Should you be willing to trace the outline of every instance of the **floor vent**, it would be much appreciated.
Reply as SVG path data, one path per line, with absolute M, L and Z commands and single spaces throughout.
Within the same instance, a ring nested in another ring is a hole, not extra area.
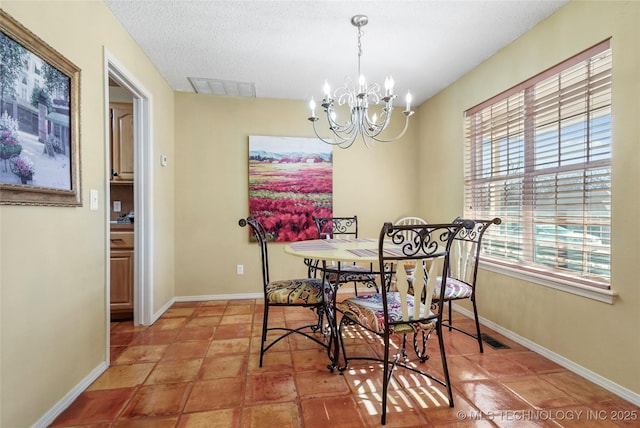
M 483 341 L 495 349 L 507 349 L 511 348 L 509 346 L 502 343 L 496 339 L 482 332 L 481 336 Z

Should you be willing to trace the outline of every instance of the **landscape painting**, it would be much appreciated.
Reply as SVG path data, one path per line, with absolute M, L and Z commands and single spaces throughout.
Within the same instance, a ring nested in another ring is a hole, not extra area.
M 317 230 L 312 216 L 331 217 L 333 212 L 332 203 L 333 178 L 332 161 L 332 147 L 314 138 L 258 136 L 249 136 L 249 214 L 259 220 L 265 228 L 270 241 L 288 242 L 317 239 Z

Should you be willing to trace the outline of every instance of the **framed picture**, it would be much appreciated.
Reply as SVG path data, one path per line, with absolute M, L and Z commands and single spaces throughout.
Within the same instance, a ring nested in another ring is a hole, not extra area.
M 79 114 L 79 95 L 80 69 L 69 61 L 6 13 L 0 9 L 0 112 L 0 204 L 25 205 L 82 206 L 80 171 Z
M 249 214 L 257 219 L 264 225 L 269 240 L 283 242 L 299 241 L 317 238 L 317 229 L 312 216 L 332 217 L 333 186 L 332 147 L 315 138 L 256 136 L 249 136 Z

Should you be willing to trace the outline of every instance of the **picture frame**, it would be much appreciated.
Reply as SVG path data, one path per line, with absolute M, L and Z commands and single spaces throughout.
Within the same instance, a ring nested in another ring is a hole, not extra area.
M 82 206 L 80 162 L 80 69 L 75 65 L 4 11 L 0 9 L 0 62 L 4 66 L 0 78 L 0 205 L 66 206 L 71 207 Z
M 333 156 L 332 147 L 315 138 L 299 137 L 263 136 L 249 136 L 249 214 L 259 220 L 264 227 L 269 241 L 280 242 L 293 242 L 317 238 L 318 232 L 312 216 L 333 217 Z

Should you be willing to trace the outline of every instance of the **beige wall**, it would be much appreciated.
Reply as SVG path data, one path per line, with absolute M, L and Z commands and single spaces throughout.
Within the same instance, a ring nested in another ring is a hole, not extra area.
M 196 296 L 220 294 L 261 293 L 258 247 L 248 244 L 248 230 L 238 227 L 238 219 L 248 216 L 248 136 L 255 135 L 312 137 L 314 133 L 307 119 L 307 102 L 297 101 L 204 96 L 188 93 L 177 93 L 175 102 L 176 150 L 176 296 Z M 360 234 L 377 237 L 382 223 L 415 213 L 418 205 L 413 183 L 417 174 L 415 126 L 400 141 L 389 145 L 379 144 L 372 150 L 366 150 L 359 141 L 347 151 L 334 147 L 334 214 L 339 215 L 359 215 Z M 270 251 L 272 279 L 306 274 L 302 262 L 284 254 L 281 244 L 273 244 Z M 236 264 L 245 264 L 245 275 L 236 276 Z M 397 121 L 391 135 L 399 130 Z
M 636 227 L 640 212 L 638 184 L 640 180 L 640 52 L 637 47 L 640 36 L 640 2 L 584 2 L 578 1 L 569 4 L 422 106 L 419 112 L 420 158 L 425 161 L 433 157 L 439 159 L 441 167 L 435 175 L 447 178 L 450 184 L 440 190 L 420 189 L 424 197 L 419 210 L 430 219 L 448 219 L 463 210 L 463 111 L 565 59 L 611 36 L 613 63 L 613 112 L 612 287 L 619 295 L 614 306 L 486 271 L 481 271 L 478 304 L 482 316 L 636 393 L 640 393 L 640 374 L 638 367 L 640 352 L 640 298 L 637 269 L 640 264 L 640 229 Z M 433 176 L 425 171 L 420 182 L 427 182 Z M 429 202 L 432 197 L 443 203 L 435 205 Z
M 640 4 L 631 2 L 573 2 L 421 107 L 402 143 L 365 150 L 359 144 L 347 151 L 334 152 L 335 214 L 359 214 L 364 235 L 377 235 L 381 222 L 416 213 L 432 221 L 447 220 L 462 212 L 462 111 L 607 37 L 613 35 L 614 63 L 614 99 L 613 288 L 621 295 L 615 305 L 609 305 L 483 271 L 479 305 L 483 316 L 639 394 L 638 372 L 640 305 L 635 266 L 640 265 L 640 235 L 636 224 L 640 208 L 636 187 L 640 177 L 640 83 L 640 57 L 635 45 L 639 39 Z M 248 135 L 311 136 L 305 102 L 213 97 L 173 92 L 101 1 L 67 2 L 3 1 L 1 7 L 82 69 L 81 91 L 82 181 L 85 202 L 90 189 L 99 189 L 102 208 L 106 191 L 103 47 L 107 49 L 152 96 L 153 180 L 153 257 L 154 313 L 174 297 L 260 292 L 257 248 L 247 242 L 246 231 L 237 226 L 237 219 L 247 215 Z M 105 359 L 106 217 L 103 210 L 89 212 L 87 204 L 83 208 L 0 207 L 0 426 L 27 426 L 38 420 Z M 284 254 L 276 243 L 271 251 L 274 279 L 304 273 L 301 263 Z M 161 169 L 156 160 L 162 154 L 169 156 L 169 166 Z M 245 276 L 235 275 L 235 264 L 245 264 Z
M 80 123 L 83 208 L 0 206 L 0 326 L 1 330 L 0 353 L 0 427 L 27 427 L 38 420 L 105 360 L 106 330 L 106 234 L 108 229 L 105 212 L 106 176 L 105 144 L 104 47 L 148 91 L 153 103 L 153 151 L 173 157 L 173 92 L 114 17 L 102 1 L 64 2 L 2 0 L 3 9 L 81 69 Z M 154 294 L 156 311 L 174 296 L 173 246 L 173 167 L 161 168 L 154 162 L 153 172 L 154 252 Z M 98 211 L 88 211 L 89 189 L 98 189 L 100 198 Z

